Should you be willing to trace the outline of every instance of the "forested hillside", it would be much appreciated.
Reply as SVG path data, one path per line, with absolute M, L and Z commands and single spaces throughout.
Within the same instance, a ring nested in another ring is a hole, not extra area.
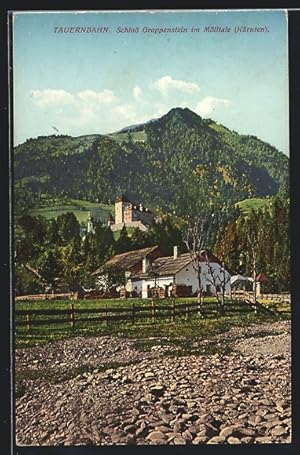
M 285 191 L 288 187 L 288 158 L 273 147 L 252 136 L 242 136 L 208 119 L 204 119 L 188 109 L 174 108 L 164 116 L 149 123 L 123 129 L 122 132 L 109 135 L 92 135 L 73 138 L 68 136 L 49 136 L 30 139 L 15 148 L 14 155 L 15 183 L 15 210 L 39 203 L 40 196 L 50 196 L 67 197 L 110 204 L 122 193 L 126 193 L 128 197 L 136 201 L 141 201 L 153 209 L 176 214 L 184 217 L 193 213 L 199 203 L 215 207 L 229 206 L 240 200 L 252 197 L 261 197 Z

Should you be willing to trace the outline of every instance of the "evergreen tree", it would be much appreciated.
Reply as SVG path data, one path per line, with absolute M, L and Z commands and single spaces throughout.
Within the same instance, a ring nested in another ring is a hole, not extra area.
M 141 249 L 151 245 L 151 240 L 147 234 L 139 229 L 140 228 L 135 228 L 132 234 L 131 239 L 132 248 L 135 249 Z
M 108 227 L 103 225 L 100 221 L 95 223 L 95 234 L 93 238 L 94 246 L 98 265 L 100 265 L 112 255 L 115 249 L 115 242 L 112 230 Z
M 40 273 L 44 280 L 49 285 L 54 289 L 56 288 L 56 283 L 58 283 L 62 276 L 63 266 L 61 254 L 58 248 L 54 248 L 45 251 L 41 255 L 37 261 L 38 272 Z
M 68 243 L 75 237 L 80 235 L 80 226 L 78 221 L 73 212 L 67 212 L 57 217 L 57 218 L 58 231 L 64 245 Z
M 132 248 L 131 242 L 129 237 L 125 226 L 124 225 L 120 232 L 120 235 L 116 243 L 116 251 L 118 254 L 126 252 L 131 250 Z

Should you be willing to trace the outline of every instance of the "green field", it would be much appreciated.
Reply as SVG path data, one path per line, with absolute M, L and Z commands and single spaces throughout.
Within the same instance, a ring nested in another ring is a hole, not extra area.
M 29 347 L 68 337 L 81 336 L 111 335 L 146 339 L 154 337 L 167 337 L 174 341 L 183 340 L 187 343 L 195 338 L 205 338 L 227 331 L 233 326 L 243 326 L 263 321 L 276 321 L 281 318 L 290 318 L 290 308 L 277 303 L 271 306 L 278 311 L 283 310 L 283 314 L 263 314 L 255 315 L 252 308 L 242 302 L 232 301 L 226 301 L 224 317 L 219 315 L 214 298 L 206 298 L 204 305 L 204 318 L 196 311 L 186 319 L 185 314 L 177 315 L 174 322 L 170 317 L 170 310 L 161 318 L 152 321 L 151 314 L 144 319 L 140 319 L 136 312 L 135 324 L 130 321 L 93 321 L 94 313 L 84 315 L 90 319 L 84 322 L 75 322 L 75 327 L 71 327 L 69 319 L 64 323 L 60 323 L 37 326 L 32 325 L 30 329 L 25 326 L 16 326 L 16 347 Z M 80 300 L 72 302 L 75 309 L 92 309 L 103 308 L 107 305 L 111 312 L 113 308 L 132 308 L 133 303 L 137 306 L 147 306 L 151 305 L 150 299 L 146 300 L 139 299 L 115 300 Z M 71 301 L 39 301 L 37 302 L 16 302 L 16 310 L 40 309 L 41 310 L 70 309 Z M 172 307 L 172 302 L 169 298 L 162 300 L 155 300 L 156 309 L 158 313 L 160 305 Z M 180 298 L 175 303 L 196 302 L 196 298 Z M 38 315 L 34 318 L 44 320 L 49 319 L 49 315 Z M 16 321 L 25 319 L 23 315 L 16 315 Z M 51 316 L 53 320 L 62 316 Z
M 30 213 L 33 216 L 37 216 L 41 215 L 47 219 L 56 218 L 61 214 L 69 212 L 73 212 L 80 224 L 81 223 L 86 223 L 89 216 L 90 211 L 95 210 L 98 218 L 105 222 L 109 214 L 110 213 L 114 214 L 114 206 L 74 199 L 69 199 L 68 201 L 63 203 L 60 201 L 50 202 L 49 205 L 46 205 L 37 209 L 31 210 Z
M 240 208 L 241 211 L 244 216 L 247 216 L 252 209 L 257 210 L 271 205 L 271 200 L 268 198 L 250 198 L 239 202 L 235 204 L 235 206 Z

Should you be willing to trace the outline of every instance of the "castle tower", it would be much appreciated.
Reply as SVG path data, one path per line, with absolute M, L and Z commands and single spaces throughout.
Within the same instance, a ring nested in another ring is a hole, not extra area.
M 115 203 L 115 223 L 118 224 L 124 223 L 124 212 L 125 208 L 129 206 L 131 204 L 129 200 L 127 199 L 125 195 L 123 195 L 117 199 Z

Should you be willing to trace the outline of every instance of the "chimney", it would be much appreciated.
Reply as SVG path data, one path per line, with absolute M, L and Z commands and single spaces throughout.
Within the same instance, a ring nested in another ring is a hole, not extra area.
M 150 262 L 148 258 L 146 257 L 144 257 L 142 261 L 142 273 L 147 273 L 149 269 Z
M 173 246 L 173 258 L 174 260 L 178 258 L 179 254 L 179 250 L 178 246 Z

